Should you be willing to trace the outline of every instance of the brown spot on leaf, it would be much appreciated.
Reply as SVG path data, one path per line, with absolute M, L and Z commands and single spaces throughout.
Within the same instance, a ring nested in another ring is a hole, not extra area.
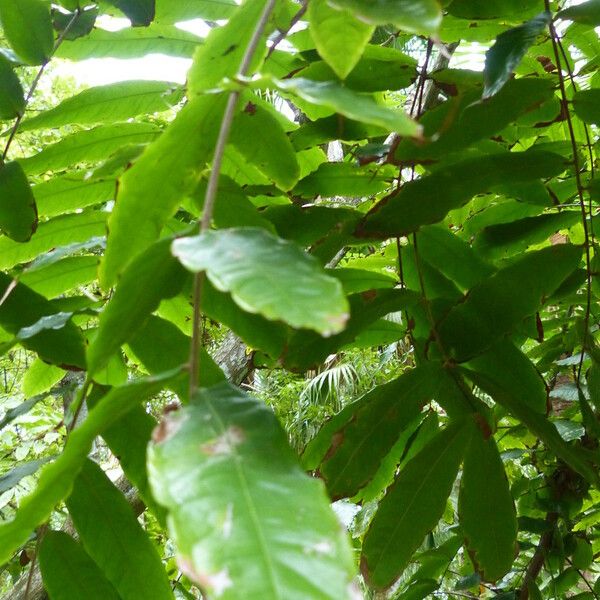
M 159 424 L 153 431 L 152 436 L 152 440 L 155 444 L 159 444 L 165 442 L 178 432 L 185 420 L 185 416 L 171 408 L 170 411 L 165 414 Z
M 244 108 L 243 112 L 250 115 L 254 115 L 256 113 L 257 109 L 257 105 L 251 102 L 248 102 Z
M 202 453 L 210 456 L 219 455 L 230 455 L 234 453 L 235 448 L 241 444 L 245 439 L 245 432 L 240 428 L 236 426 L 230 426 L 224 433 L 209 442 L 201 445 L 200 449 Z

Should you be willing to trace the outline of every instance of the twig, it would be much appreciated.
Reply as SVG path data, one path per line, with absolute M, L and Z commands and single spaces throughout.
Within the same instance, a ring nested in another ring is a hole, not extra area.
M 25 100 L 25 106 L 26 108 L 35 92 L 43 74 L 52 57 L 60 46 L 71 28 L 81 13 L 82 9 L 78 8 L 75 12 L 70 20 L 55 42 L 50 57 L 42 64 L 31 85 Z M 9 136 L 0 163 L 6 160 L 9 150 L 21 124 L 22 120 L 25 115 L 25 110 L 17 116 Z
M 571 113 L 567 108 L 566 113 L 566 117 L 573 154 L 573 162 L 579 200 L 582 216 L 582 223 L 584 232 L 587 282 L 587 290 L 586 309 L 584 321 L 584 338 L 582 342 L 583 349 L 586 348 L 589 335 L 589 324 L 592 300 L 592 277 L 590 247 L 590 238 L 587 220 L 587 214 L 584 195 L 584 190 L 581 178 L 580 167 L 577 144 L 573 124 Z M 558 42 L 558 36 L 553 22 L 550 22 L 549 27 L 550 33 L 556 64 L 560 90 L 563 106 L 568 107 L 568 99 L 565 86 Z M 577 384 L 580 385 L 581 375 L 585 354 L 583 350 L 581 356 L 577 370 Z M 550 4 L 549 0 L 545 0 L 546 11 L 550 11 Z
M 277 37 L 276 37 L 268 51 L 266 58 L 267 59 L 270 57 L 277 47 L 287 36 L 291 30 L 300 20 L 304 15 L 308 7 L 308 0 L 303 0 L 302 5 L 298 11 L 294 16 L 291 21 L 289 27 L 285 31 L 281 31 Z
M 217 194 L 220 173 L 224 152 L 228 139 L 240 94 L 238 90 L 230 92 L 227 102 L 215 148 L 212 166 L 204 200 L 202 219 L 200 223 L 200 233 L 205 232 L 210 228 Z M 190 366 L 189 391 L 191 397 L 198 387 L 199 381 L 199 361 L 202 332 L 202 312 L 201 307 L 205 275 L 203 271 L 196 274 L 194 278 L 193 317 L 193 332 L 190 351 Z M 247 76 L 252 58 L 257 48 L 271 14 L 276 4 L 276 0 L 269 0 L 266 4 L 242 59 L 238 73 L 240 77 Z

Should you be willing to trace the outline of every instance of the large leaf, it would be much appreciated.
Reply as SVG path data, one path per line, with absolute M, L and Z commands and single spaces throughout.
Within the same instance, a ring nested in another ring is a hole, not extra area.
M 176 3 L 169 0 L 157 0 L 156 13 L 156 20 L 162 22 L 175 23 L 195 18 L 201 18 L 215 21 L 229 18 L 234 12 L 237 6 L 235 0 L 180 0 Z
M 582 120 L 589 123 L 600 124 L 600 89 L 594 89 L 586 90 L 576 92 L 573 98 L 573 103 L 577 116 Z
M 0 307 L 0 324 L 4 330 L 16 336 L 26 348 L 36 353 L 44 360 L 61 367 L 78 370 L 85 368 L 84 342 L 80 330 L 69 320 L 62 319 L 54 326 L 49 322 L 47 327 L 42 325 L 42 320 L 56 315 L 57 310 L 48 300 L 20 283 L 16 284 L 12 290 L 13 279 L 4 273 L 0 273 L 0 298 L 4 299 Z M 25 331 L 25 329 L 35 327 L 38 323 L 38 330 Z
M 416 231 L 420 226 L 441 222 L 450 210 L 463 206 L 476 195 L 504 182 L 508 179 L 515 181 L 529 181 L 540 178 L 556 175 L 565 169 L 565 159 L 558 154 L 536 151 L 493 154 L 465 160 L 447 167 L 442 167 L 430 175 L 404 185 L 399 194 L 384 199 L 368 213 L 358 230 L 359 234 L 371 237 L 401 236 Z
M 515 19 L 519 20 L 524 16 L 532 15 L 540 11 L 540 3 L 536 0 L 495 0 L 493 3 L 486 0 L 453 0 L 448 8 L 449 13 L 458 17 L 471 20 L 488 19 Z
M 351 497 L 367 484 L 376 473 L 386 455 L 390 452 L 402 431 L 413 421 L 427 402 L 434 398 L 440 381 L 440 366 L 427 363 L 409 371 L 396 380 L 373 389 L 363 398 L 358 401 L 350 418 L 342 427 L 331 433 L 329 427 L 326 435 L 330 435 L 330 445 L 318 469 L 320 475 L 325 480 L 328 491 L 332 498 Z
M 406 31 L 420 33 L 434 33 L 441 22 L 442 13 L 439 3 L 435 0 L 379 0 L 375 2 L 365 2 L 361 0 L 333 0 L 332 4 L 339 7 L 348 9 L 367 22 L 379 25 L 393 24 L 397 27 Z
M 84 597 L 88 600 L 120 600 L 118 593 L 96 564 L 85 551 L 82 546 L 65 532 L 51 531 L 45 534 L 39 549 L 39 563 L 45 588 L 51 600 L 71 600 Z
M 29 240 L 37 228 L 37 212 L 35 200 L 28 181 L 19 163 L 15 162 L 0 163 L 0 230 L 6 235 L 17 242 L 25 242 Z
M 121 278 L 115 292 L 101 314 L 97 333 L 87 352 L 89 377 L 104 367 L 112 355 L 119 350 L 120 346 L 131 338 L 153 311 L 157 309 L 161 299 L 175 296 L 180 292 L 187 274 L 170 252 L 171 239 L 164 239 L 152 246 L 132 262 Z
M 211 155 L 224 107 L 224 99 L 219 95 L 205 95 L 192 100 L 178 113 L 177 117 L 155 143 L 149 146 L 139 159 L 120 179 L 117 201 L 109 220 L 109 234 L 106 252 L 100 269 L 100 282 L 106 287 L 112 285 L 129 261 L 156 240 L 165 224 L 175 211 L 184 194 L 192 190 Z M 152 202 L 148 204 L 148 198 L 153 198 Z
M 517 538 L 517 521 L 515 507 L 505 470 L 493 436 L 486 438 L 481 430 L 477 429 L 473 434 L 465 455 L 459 499 L 459 512 L 460 524 L 464 534 L 467 548 L 476 567 L 485 581 L 495 582 L 505 575 L 510 569 L 515 558 Z
M 349 598 L 353 567 L 349 545 L 332 512 L 321 484 L 303 473 L 274 415 L 266 406 L 227 384 L 222 384 L 199 392 L 190 405 L 167 416 L 156 433 L 148 455 L 150 478 L 156 498 L 169 509 L 169 531 L 178 548 L 178 563 L 183 572 L 206 593 L 222 599 L 255 598 L 290 600 L 312 598 L 337 600 Z
M 315 259 L 304 253 L 295 244 L 279 239 L 261 228 L 238 228 L 218 231 L 208 231 L 196 237 L 176 240 L 173 244 L 173 252 L 185 267 L 195 272 L 206 271 L 208 278 L 218 290 L 231 293 L 235 301 L 245 310 L 262 315 L 269 319 L 284 321 L 293 327 L 312 329 L 326 336 L 337 333 L 343 329 L 348 317 L 348 305 L 339 282 L 325 274 Z
M 486 61 L 484 73 L 485 86 L 483 96 L 485 98 L 492 96 L 498 92 L 508 80 L 526 53 L 528 49 L 547 26 L 551 18 L 549 13 L 543 13 L 517 27 L 511 29 L 499 35 L 494 44 L 486 54 Z
M 33 65 L 39 65 L 45 63 L 51 56 L 54 44 L 54 38 L 49 4 L 41 0 L 0 0 L 0 18 L 4 35 L 16 53 L 27 63 Z
M 130 19 L 133 26 L 148 26 L 154 18 L 155 12 L 155 0 L 106 0 L 118 8 Z
M 433 529 L 442 516 L 467 445 L 474 429 L 472 423 L 460 420 L 451 423 L 439 433 L 404 467 L 384 497 L 364 539 L 361 563 L 361 570 L 369 584 L 378 589 L 390 587 L 402 572 L 428 532 Z
M 111 425 L 116 422 L 132 408 L 160 391 L 180 370 L 167 372 L 160 376 L 139 379 L 112 390 L 90 411 L 85 421 L 71 433 L 62 454 L 50 465 L 44 468 L 34 491 L 22 501 L 19 509 L 13 519 L 0 525 L 0 564 L 6 563 L 20 546 L 26 542 L 34 528 L 47 520 L 55 506 L 69 495 L 74 480 L 85 461 L 95 438 Z
M 141 144 L 153 141 L 160 134 L 160 129 L 152 123 L 121 123 L 123 124 L 102 126 L 90 130 L 78 132 L 66 137 L 57 143 L 46 146 L 41 152 L 19 161 L 27 174 L 37 174 L 49 171 L 61 170 L 82 162 L 89 163 L 104 159 L 127 144 Z
M 358 19 L 349 11 L 345 9 L 332 9 L 326 0 L 314 0 L 308 4 L 308 16 L 310 27 L 310 33 L 321 56 L 342 80 L 349 74 L 356 65 L 372 35 L 374 27 Z
M 594 27 L 600 26 L 600 0 L 589 0 L 587 1 L 573 6 L 569 6 L 558 13 L 557 17 L 574 21 L 583 25 Z
M 582 249 L 569 244 L 559 244 L 526 254 L 521 258 L 472 288 L 464 300 L 450 311 L 438 328 L 439 334 L 448 351 L 459 361 L 467 360 L 483 352 L 503 335 L 510 332 L 526 317 L 535 313 L 542 304 L 579 265 Z M 527 281 L 527 286 L 521 286 L 522 281 Z
M 7 59 L 0 55 L 0 119 L 13 119 L 24 112 L 25 106 L 24 92 L 22 86 L 18 77 Z
M 166 82 L 154 81 L 126 81 L 88 89 L 65 100 L 55 107 L 23 121 L 20 126 L 20 131 L 24 131 L 45 128 L 55 128 L 75 123 L 82 124 L 112 123 L 129 119 L 138 115 L 166 111 L 181 100 L 183 93 L 178 85 Z
M 112 483 L 98 464 L 86 459 L 74 483 L 72 492 L 66 502 L 69 512 L 84 548 L 102 570 L 117 591 L 122 600 L 138 600 L 140 596 L 159 600 L 172 599 L 173 595 L 168 578 L 156 549 L 136 518 L 132 508 L 123 495 Z
M 148 28 L 125 28 L 115 32 L 96 28 L 88 35 L 73 41 L 66 41 L 58 49 L 56 53 L 57 57 L 78 61 L 90 58 L 105 58 L 109 57 L 126 59 L 140 57 L 150 54 L 159 53 L 171 56 L 189 58 L 193 55 L 198 45 L 202 40 L 198 36 L 173 26 L 162 26 L 154 25 Z

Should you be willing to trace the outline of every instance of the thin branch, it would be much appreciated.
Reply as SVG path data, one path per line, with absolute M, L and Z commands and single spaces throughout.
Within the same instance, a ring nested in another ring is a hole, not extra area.
M 590 246 L 590 235 L 587 220 L 587 213 L 584 195 L 584 189 L 581 177 L 577 143 L 571 114 L 567 107 L 566 117 L 573 154 L 573 161 L 579 201 L 582 217 L 582 223 L 584 232 L 586 265 L 587 287 L 586 309 L 584 321 L 584 338 L 582 342 L 583 349 L 586 348 L 589 336 L 589 327 L 592 299 L 592 276 Z M 568 106 L 568 101 L 562 68 L 562 64 L 558 42 L 559 38 L 553 22 L 550 22 L 549 27 L 556 65 L 563 106 Z M 580 385 L 581 376 L 585 353 L 582 351 L 577 371 L 577 384 Z M 545 0 L 546 11 L 550 11 L 550 0 Z
M 52 57 L 60 46 L 81 13 L 82 9 L 78 8 L 74 13 L 72 17 L 64 29 L 56 40 L 49 58 L 41 66 L 32 83 L 25 100 L 25 106 L 26 108 L 35 92 L 43 74 Z M 8 138 L 0 163 L 6 160 L 9 150 L 14 140 L 25 114 L 25 108 L 22 113 L 18 115 Z
M 290 32 L 293 27 L 299 22 L 306 12 L 308 7 L 308 0 L 303 0 L 302 5 L 298 11 L 291 20 L 289 27 L 285 31 L 281 31 L 277 37 L 276 37 L 268 51 L 266 58 L 267 60 L 269 58 L 278 46 L 287 36 Z
M 216 145 L 209 179 L 204 200 L 202 219 L 200 223 L 200 233 L 205 232 L 210 228 L 216 200 L 220 173 L 225 148 L 228 140 L 240 93 L 238 90 L 230 92 L 221 125 Z M 201 306 L 205 275 L 203 271 L 194 276 L 193 319 L 193 333 L 190 351 L 190 376 L 189 391 L 191 397 L 198 387 L 199 381 L 199 361 L 202 333 L 202 313 Z M 266 4 L 242 59 L 238 74 L 239 78 L 247 75 L 252 60 L 277 0 L 269 0 Z

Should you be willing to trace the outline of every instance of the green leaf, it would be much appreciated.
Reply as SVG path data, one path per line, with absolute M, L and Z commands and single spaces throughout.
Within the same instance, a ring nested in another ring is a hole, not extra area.
M 532 410 L 518 397 L 513 394 L 513 390 L 506 385 L 507 376 L 498 377 L 489 373 L 484 374 L 477 372 L 465 370 L 465 374 L 477 385 L 494 399 L 493 400 L 508 410 L 514 417 L 518 419 L 558 457 L 596 487 L 600 486 L 600 477 L 596 466 L 590 463 L 590 456 L 581 449 L 566 443 L 561 436 L 556 426 L 544 416 Z
M 188 94 L 193 96 L 212 88 L 216 88 L 223 78 L 232 78 L 238 74 L 243 57 L 255 31 L 255 27 L 265 7 L 264 0 L 246 0 L 235 12 L 225 26 L 213 28 L 202 46 L 200 46 L 194 56 L 194 61 L 188 73 Z M 266 37 L 270 32 L 271 26 L 267 25 L 249 66 L 248 73 L 252 74 L 260 64 L 266 55 Z
M 88 367 L 88 376 L 92 377 L 97 372 L 104 367 L 112 355 L 118 351 L 121 345 L 129 340 L 142 325 L 152 312 L 156 310 L 162 299 L 174 297 L 180 292 L 186 278 L 186 272 L 170 252 L 171 239 L 167 238 L 151 246 L 134 260 L 124 272 L 112 297 L 101 314 L 97 334 L 87 351 Z
M 417 548 L 421 545 L 426 534 L 434 528 L 442 516 L 466 448 L 472 435 L 474 427 L 467 422 L 461 420 L 452 422 L 432 439 L 401 471 L 381 502 L 364 539 L 361 562 L 361 571 L 369 584 L 377 589 L 387 588 L 392 585 L 408 564 Z
M 43 128 L 56 128 L 74 123 L 87 124 L 112 123 L 129 119 L 138 115 L 166 111 L 178 103 L 183 98 L 183 92 L 180 86 L 171 83 L 158 81 L 126 81 L 87 89 L 65 100 L 55 107 L 23 121 L 20 126 L 19 131 L 25 131 Z
M 89 35 L 92 31 L 99 13 L 99 9 L 96 5 L 80 9 L 77 13 L 57 11 L 52 11 L 53 24 L 55 31 L 66 40 L 74 40 L 81 37 Z M 79 6 L 76 6 L 71 9 L 76 10 Z
M 428 34 L 436 31 L 440 24 L 442 19 L 441 7 L 436 0 L 379 0 L 375 2 L 365 2 L 361 0 L 332 0 L 332 5 L 352 11 L 358 17 L 369 23 L 380 25 L 393 24 L 398 28 L 408 32 Z
M 26 176 L 20 164 L 16 162 L 0 163 L 0 230 L 11 239 L 17 242 L 25 242 L 29 240 L 37 228 L 38 218 L 35 199 Z
M 194 272 L 205 271 L 209 279 L 218 290 L 231 293 L 238 306 L 252 313 L 258 313 L 271 320 L 282 320 L 293 327 L 313 329 L 325 336 L 337 333 L 343 329 L 348 317 L 348 305 L 339 282 L 325 274 L 314 258 L 307 255 L 297 246 L 274 236 L 261 228 L 239 228 L 219 231 L 208 231 L 196 237 L 178 239 L 173 244 L 173 252 L 186 268 Z
M 19 79 L 8 60 L 0 55 L 0 119 L 14 119 L 25 111 L 25 101 L 23 89 Z
M 275 87 L 283 93 L 291 94 L 316 105 L 326 107 L 348 118 L 367 124 L 378 126 L 405 136 L 420 137 L 421 127 L 401 110 L 392 109 L 377 103 L 371 96 L 359 94 L 333 81 L 319 82 L 301 78 L 295 78 L 280 80 L 264 78 L 253 85 L 261 87 Z
M 85 359 L 83 338 L 79 329 L 67 317 L 67 321 L 63 320 L 56 326 L 38 327 L 39 332 L 33 330 L 27 333 L 25 328 L 31 328 L 37 324 L 43 319 L 55 316 L 57 312 L 56 308 L 45 298 L 20 283 L 16 284 L 12 290 L 13 279 L 4 273 L 0 273 L 0 298 L 4 299 L 0 307 L 0 324 L 3 329 L 19 338 L 24 347 L 36 353 L 44 360 L 62 368 L 79 370 L 85 368 Z
M 138 379 L 118 388 L 112 389 L 89 413 L 85 421 L 71 433 L 62 454 L 50 465 L 44 468 L 34 491 L 23 500 L 13 520 L 0 524 L 0 565 L 5 564 L 19 547 L 27 541 L 34 528 L 47 520 L 55 506 L 69 495 L 74 480 L 85 461 L 95 438 L 111 425 L 116 422 L 132 408 L 159 392 L 172 379 L 180 372 L 176 370 L 158 376 Z
M 101 126 L 93 129 L 72 134 L 53 144 L 47 146 L 38 153 L 19 161 L 26 173 L 31 174 L 37 174 L 69 168 L 78 163 L 86 163 L 95 162 L 105 158 L 127 144 L 138 144 L 150 142 L 157 138 L 161 130 L 155 125 L 151 123 L 122 123 L 117 125 Z
M 490 19 L 521 19 L 523 15 L 527 16 L 536 14 L 539 10 L 541 4 L 536 0 L 495 0 L 493 3 L 486 0 L 453 0 L 448 8 L 448 12 L 452 15 L 465 19 L 471 20 Z
M 425 404 L 435 396 L 440 380 L 440 366 L 426 363 L 409 371 L 390 383 L 376 387 L 353 405 L 354 409 L 349 420 L 340 428 L 331 434 L 329 447 L 318 469 L 319 473 L 325 482 L 330 496 L 335 500 L 345 497 L 352 497 L 372 479 L 386 455 L 390 452 L 402 432 L 417 416 Z
M 561 155 L 535 150 L 524 152 L 515 152 L 486 155 L 467 159 L 446 167 L 441 167 L 433 173 L 411 182 L 406 183 L 398 194 L 383 200 L 370 211 L 358 228 L 358 234 L 370 237 L 402 236 L 413 232 L 423 225 L 433 224 L 442 221 L 449 211 L 465 205 L 476 195 L 484 192 L 494 186 L 505 183 L 507 179 L 514 181 L 529 181 L 558 174 L 566 168 L 565 160 Z M 444 194 L 440 195 L 440 190 L 444 190 Z
M 153 25 L 147 28 L 132 28 L 128 27 L 114 32 L 96 28 L 88 35 L 73 41 L 65 41 L 55 53 L 56 57 L 77 61 L 92 58 L 120 58 L 124 59 L 142 57 L 149 54 L 158 53 L 178 57 L 191 58 L 202 39 L 197 36 L 174 26 Z
M 577 91 L 573 98 L 573 103 L 576 114 L 579 118 L 588 123 L 599 125 L 600 123 L 600 89 L 589 89 L 591 90 Z M 600 2 L 597 3 L 600 7 Z
M 485 438 L 479 427 L 473 434 L 465 455 L 459 498 L 459 518 L 466 542 L 466 546 L 477 570 L 485 581 L 494 582 L 502 578 L 510 569 L 516 556 L 517 532 L 516 510 L 503 464 L 493 437 Z
M 178 0 L 178 2 L 174 2 L 162 0 L 158 0 L 156 8 L 156 20 L 161 22 L 176 23 L 196 18 L 201 18 L 214 21 L 227 19 L 231 17 L 237 7 L 235 0 Z
M 332 68 L 341 79 L 345 79 L 357 64 L 374 30 L 374 26 L 359 20 L 348 10 L 331 8 L 326 0 L 313 0 L 308 6 L 309 30 L 320 55 Z
M 353 575 L 353 561 L 348 542 L 331 510 L 321 483 L 303 474 L 272 411 L 227 383 L 199 391 L 190 405 L 166 416 L 149 449 L 148 459 L 151 484 L 156 497 L 169 511 L 169 530 L 178 550 L 178 563 L 181 570 L 207 593 L 225 600 L 243 597 L 287 600 L 291 598 L 318 598 L 336 600 L 350 598 L 350 585 Z M 241 548 L 253 557 L 253 561 L 239 560 Z
M 65 532 L 51 531 L 44 535 L 39 551 L 39 563 L 45 588 L 50 600 L 71 600 L 84 597 L 88 600 L 121 600 L 114 588 L 80 544 Z
M 579 265 L 582 249 L 569 244 L 559 244 L 529 253 L 472 288 L 464 300 L 450 311 L 438 327 L 439 334 L 446 348 L 458 362 L 467 360 L 483 352 L 503 335 L 510 332 L 526 317 L 534 314 L 544 302 Z M 528 281 L 527 287 L 520 284 L 524 281 Z
M 41 466 L 45 464 L 54 457 L 47 457 L 27 462 L 22 462 L 16 467 L 7 473 L 0 476 L 0 495 L 16 486 L 24 478 L 35 474 Z
M 31 65 L 40 65 L 45 63 L 51 56 L 54 44 L 54 38 L 49 4 L 41 0 L 0 0 L 0 18 L 4 35 L 15 52 L 27 63 Z
M 140 596 L 160 600 L 174 598 L 169 581 L 159 556 L 155 547 L 139 523 L 130 505 L 122 494 L 110 481 L 99 465 L 86 458 L 74 482 L 72 491 L 66 502 L 69 512 L 84 548 L 115 588 L 122 600 L 139 600 Z M 94 506 L 98 510 L 89 510 Z
M 106 0 L 111 4 L 112 4 L 118 8 L 130 19 L 133 26 L 147 26 L 153 21 L 155 14 L 155 0 Z
M 105 234 L 106 226 L 106 214 L 101 212 L 86 212 L 81 214 L 67 215 L 50 220 L 40 225 L 32 239 L 26 244 L 18 243 L 5 237 L 0 237 L 0 269 L 7 269 L 21 263 L 27 262 L 52 249 L 69 244 L 81 242 L 86 242 L 91 239 Z
M 486 54 L 486 60 L 484 72 L 484 79 L 485 83 L 483 97 L 487 98 L 496 94 L 508 80 L 525 55 L 530 46 L 536 41 L 537 36 L 545 30 L 552 17 L 549 13 L 542 13 L 523 24 L 504 32 L 498 36 L 494 44 Z
M 589 1 L 578 4 L 574 6 L 570 6 L 560 11 L 557 15 L 558 18 L 570 20 L 583 25 L 594 27 L 600 26 L 600 0 L 587 0 Z
M 273 181 L 283 190 L 288 190 L 296 184 L 300 175 L 300 170 L 294 149 L 277 116 L 275 109 L 268 103 L 261 100 L 252 94 L 244 94 L 241 99 L 244 109 L 237 114 L 230 136 L 230 141 L 248 160 Z
M 109 235 L 106 251 L 99 274 L 103 287 L 111 286 L 129 261 L 155 241 L 169 218 L 174 214 L 183 196 L 193 189 L 206 163 L 211 157 L 224 107 L 224 98 L 219 95 L 206 95 L 193 99 L 178 114 L 176 118 L 155 143 L 151 144 L 137 161 L 120 179 L 116 205 L 109 219 Z M 148 197 L 153 197 L 153 202 L 149 204 Z
M 33 186 L 32 191 L 35 198 L 40 216 L 49 217 L 58 216 L 90 206 L 107 202 L 114 199 L 116 191 L 116 182 L 111 179 L 87 179 L 83 176 L 75 174 L 69 174 L 61 177 L 55 177 Z
M 30 398 L 48 391 L 62 379 L 65 375 L 65 371 L 53 365 L 47 363 L 38 358 L 31 363 L 24 376 L 21 387 L 23 394 L 26 398 Z

